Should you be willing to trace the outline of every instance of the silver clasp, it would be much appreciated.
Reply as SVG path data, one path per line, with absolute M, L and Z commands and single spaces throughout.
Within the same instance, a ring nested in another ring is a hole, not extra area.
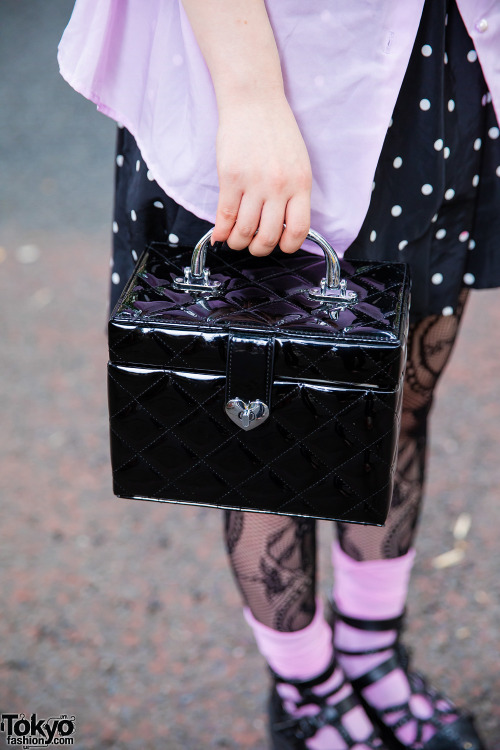
M 269 415 L 269 407 L 263 402 L 257 399 L 248 403 L 237 397 L 229 400 L 225 407 L 226 413 L 231 420 L 245 431 L 252 430 L 267 419 Z

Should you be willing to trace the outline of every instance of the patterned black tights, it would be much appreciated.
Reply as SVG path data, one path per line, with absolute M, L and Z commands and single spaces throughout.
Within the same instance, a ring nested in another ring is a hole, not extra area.
M 427 422 L 436 384 L 450 356 L 456 337 L 467 296 L 464 289 L 456 314 L 449 316 L 430 316 L 411 326 L 403 401 L 403 410 L 394 496 L 391 510 L 385 528 L 371 527 L 352 524 L 338 524 L 338 535 L 343 550 L 355 560 L 367 560 L 392 558 L 404 555 L 409 549 L 414 538 L 421 504 L 425 471 Z M 314 520 L 272 515 L 227 511 L 225 515 L 225 533 L 227 549 L 233 571 L 244 600 L 256 619 L 274 629 L 285 632 L 298 630 L 310 624 L 315 608 L 316 582 L 316 537 Z

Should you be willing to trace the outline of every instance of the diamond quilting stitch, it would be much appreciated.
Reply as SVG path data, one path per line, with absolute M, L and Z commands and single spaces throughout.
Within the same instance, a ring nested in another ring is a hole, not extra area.
M 184 475 L 180 474 L 167 476 L 159 467 L 151 462 L 151 457 L 148 459 L 145 453 L 160 445 L 161 456 L 166 455 L 161 444 L 167 437 L 175 439 L 187 450 L 191 458 L 184 474 L 190 473 L 197 464 L 205 464 L 212 473 L 227 487 L 229 483 L 214 469 L 206 463 L 206 456 L 198 455 L 191 444 L 187 444 L 176 432 L 177 423 L 170 425 L 162 424 L 163 432 L 155 437 L 150 443 L 139 450 L 131 446 L 114 424 L 112 419 L 112 430 L 117 437 L 128 445 L 133 452 L 133 457 L 128 457 L 124 463 L 114 469 L 115 478 L 134 458 L 138 458 L 145 462 L 152 471 L 163 480 L 164 484 L 156 490 L 159 497 L 170 487 L 174 487 L 178 495 L 178 499 L 182 499 L 185 495 L 186 489 L 185 483 L 179 483 Z M 191 416 L 194 417 L 197 412 L 205 409 L 205 405 L 198 402 Z M 136 406 L 149 414 L 148 410 L 140 401 L 136 401 Z M 230 488 L 238 493 L 244 502 L 245 498 L 234 487 Z M 211 395 L 207 401 L 219 395 L 216 393 Z M 180 421 L 184 421 L 187 416 L 184 415 Z M 228 440 L 232 439 L 233 435 L 229 435 Z M 161 423 L 158 418 L 154 416 L 157 421 Z M 173 443 L 170 442 L 170 450 Z
M 293 444 L 288 446 L 261 467 L 258 473 L 265 469 L 275 466 L 283 456 L 297 446 Z M 311 436 L 315 433 L 325 428 L 333 419 L 334 422 L 339 415 L 333 414 L 315 430 L 311 432 L 309 436 Z M 349 459 L 349 463 L 357 459 L 367 448 L 367 446 L 363 446 L 358 452 L 359 453 L 352 455 Z M 342 463 L 329 470 L 327 476 L 342 468 Z M 277 422 L 276 411 L 274 413 L 274 421 Z M 323 476 L 319 481 L 324 481 L 325 477 Z M 240 485 L 246 483 L 246 478 Z M 298 440 L 298 445 L 300 445 L 302 441 Z M 319 460 L 323 463 L 322 459 L 317 459 Z M 289 501 L 296 499 L 295 497 Z
M 157 387 L 160 381 L 167 378 L 170 386 L 172 383 L 172 373 L 168 372 L 162 372 L 158 379 L 138 394 L 134 394 L 125 387 L 123 383 L 113 376 L 110 371 L 109 377 L 120 388 L 130 396 L 130 401 L 116 412 L 111 414 L 110 418 L 112 422 L 116 422 L 120 416 L 124 411 L 132 406 L 143 410 L 152 420 L 160 425 L 164 430 L 156 436 L 146 445 L 140 450 L 135 449 L 138 453 L 146 449 L 151 445 L 160 440 L 168 433 L 175 430 L 179 423 L 193 418 L 198 411 L 204 408 L 205 403 L 196 401 L 188 391 L 180 388 L 178 389 L 184 396 L 188 396 L 193 407 L 190 412 L 184 412 L 177 422 L 168 425 L 164 423 L 158 413 L 153 413 L 145 405 L 142 400 L 143 396 L 153 388 Z M 221 395 L 224 389 L 224 384 L 207 397 L 206 401 L 214 399 Z M 220 426 L 225 427 L 221 421 Z M 117 470 L 123 467 L 118 466 Z
M 167 477 L 161 472 L 159 472 L 158 467 L 154 465 L 143 456 L 144 450 L 140 452 L 142 459 L 151 467 L 153 471 L 161 476 L 166 483 L 160 492 L 168 487 L 179 487 L 181 484 L 182 475 L 174 477 Z M 197 462 L 198 461 L 205 465 L 208 470 L 221 479 L 219 472 L 209 463 L 210 453 L 204 456 L 198 455 L 192 450 L 192 446 L 187 447 Z M 228 487 L 226 494 L 235 493 L 243 500 L 243 505 L 247 502 L 245 494 L 241 492 L 241 487 L 239 483 L 229 485 L 224 479 L 223 482 Z M 172 427 L 166 427 L 165 434 L 171 435 L 185 445 L 185 443 Z M 295 489 L 281 476 L 281 482 L 288 486 L 289 490 L 296 495 L 297 493 L 297 488 Z M 267 466 L 261 464 L 258 470 L 252 476 L 257 476 Z M 283 451 L 274 459 L 278 460 L 283 453 Z M 252 475 L 248 478 L 251 482 Z M 218 446 L 213 450 L 218 450 Z M 155 440 L 154 443 L 160 442 Z M 223 496 L 220 497 L 222 502 Z M 228 439 L 230 441 L 231 435 Z
M 174 426 L 168 426 L 170 427 L 165 426 L 165 433 L 170 432 L 174 432 L 175 428 L 175 424 Z M 273 463 L 279 460 L 279 459 L 282 454 L 277 455 L 271 463 Z M 332 415 L 332 418 L 334 418 L 339 415 Z M 149 389 L 148 387 L 144 392 L 148 391 Z M 277 402 L 275 406 L 278 406 L 279 402 Z M 195 407 L 194 411 L 196 411 L 198 407 Z M 236 489 L 236 486 L 231 489 Z M 229 440 L 232 438 L 230 437 L 227 439 Z M 199 460 L 202 460 L 201 456 Z M 156 419 L 158 418 L 156 414 Z M 208 456 L 210 454 L 207 454 L 207 458 Z M 263 470 L 261 468 L 259 471 Z
M 317 307 L 312 304 L 300 304 L 296 298 L 292 300 L 292 297 L 296 297 L 296 287 L 289 293 L 276 294 L 275 290 L 271 290 L 256 278 L 257 274 L 250 274 L 246 268 L 249 260 L 229 263 L 222 258 L 215 258 L 219 264 L 214 269 L 214 277 L 216 277 L 221 265 L 221 270 L 228 268 L 239 276 L 239 283 L 230 291 L 246 289 L 249 284 L 261 287 L 267 294 L 271 294 L 273 298 L 285 300 L 294 305 L 300 315 L 308 317 L 315 314 Z M 369 303 L 372 295 L 379 297 L 383 294 L 392 296 L 397 289 L 397 280 L 391 285 L 386 282 L 384 288 L 380 288 L 371 280 L 366 278 L 366 267 L 362 266 L 352 273 L 347 273 L 346 278 L 361 285 L 366 294 L 359 302 Z M 268 282 L 273 276 L 277 278 L 286 274 L 290 275 L 290 268 L 284 266 L 279 258 L 273 257 L 274 266 L 282 267 L 282 273 L 273 275 L 273 270 L 264 269 L 264 281 Z M 351 331 L 361 328 L 365 324 L 375 319 L 368 315 L 351 325 Z M 172 258 L 163 259 L 163 263 L 173 266 L 177 274 L 182 264 L 181 257 L 176 259 L 181 262 L 176 264 Z M 182 310 L 187 315 L 187 308 L 193 306 L 193 299 L 190 303 L 177 306 L 178 311 Z M 337 326 L 325 316 L 324 323 L 330 328 L 337 330 Z M 248 313 L 258 313 L 259 305 L 250 306 L 246 307 Z M 379 264 L 370 268 L 370 273 L 375 274 L 378 268 L 384 268 L 383 264 Z M 301 262 L 305 264 L 310 263 L 310 257 L 301 257 Z M 220 311 L 217 315 L 218 321 L 223 323 Z M 198 317 L 195 310 L 191 309 L 191 313 L 195 312 L 195 318 L 191 322 Z M 300 279 L 296 272 L 298 268 L 294 268 L 293 273 Z M 293 330 L 293 321 L 291 321 L 290 330 Z M 311 283 L 304 279 L 305 285 Z M 157 254 L 159 249 L 153 248 Z M 238 308 L 237 304 L 233 299 L 233 303 Z M 360 317 L 364 314 L 359 310 Z M 376 321 L 380 327 L 381 321 Z M 266 301 L 261 304 L 266 306 Z M 374 337 L 372 332 L 369 337 Z M 202 320 L 206 317 L 201 315 Z M 185 322 L 190 322 L 187 318 Z M 196 307 L 196 300 L 194 306 Z

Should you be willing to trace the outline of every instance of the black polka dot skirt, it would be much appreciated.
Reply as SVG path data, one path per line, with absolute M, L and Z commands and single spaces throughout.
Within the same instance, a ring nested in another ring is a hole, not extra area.
M 412 316 L 414 320 L 433 314 L 452 315 L 463 287 L 488 288 L 500 286 L 500 131 L 473 44 L 464 26 L 454 0 L 426 0 L 414 48 L 377 167 L 370 206 L 359 235 L 346 253 L 346 257 L 408 262 L 412 272 Z M 117 145 L 111 296 L 113 307 L 142 250 L 152 240 L 166 241 L 173 249 L 179 244 L 194 244 L 211 226 L 177 204 L 157 185 L 143 160 L 134 138 L 126 129 L 119 127 Z
M 415 320 L 431 314 L 453 315 L 462 286 L 486 288 L 500 286 L 500 133 L 491 100 L 472 41 L 465 28 L 455 2 L 450 0 L 427 0 L 413 51 L 376 170 L 370 207 L 358 237 L 346 253 L 346 257 L 370 259 L 400 260 L 410 264 L 412 280 L 412 315 Z

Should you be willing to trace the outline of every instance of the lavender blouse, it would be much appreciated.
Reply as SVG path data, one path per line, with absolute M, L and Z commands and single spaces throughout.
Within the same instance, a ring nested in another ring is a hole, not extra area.
M 311 225 L 331 242 L 341 254 L 355 239 L 368 209 L 374 172 L 416 36 L 424 0 L 265 0 L 280 54 L 287 96 L 308 148 L 313 172 L 312 209 Z M 97 104 L 97 108 L 130 129 L 157 183 L 177 202 L 203 219 L 214 222 L 218 196 L 215 148 L 217 109 L 210 75 L 179 0 L 76 0 L 74 11 L 60 43 L 58 58 L 62 75 L 73 88 Z M 500 121 L 500 0 L 456 0 L 492 95 L 496 113 Z M 427 108 L 432 117 L 432 101 Z

